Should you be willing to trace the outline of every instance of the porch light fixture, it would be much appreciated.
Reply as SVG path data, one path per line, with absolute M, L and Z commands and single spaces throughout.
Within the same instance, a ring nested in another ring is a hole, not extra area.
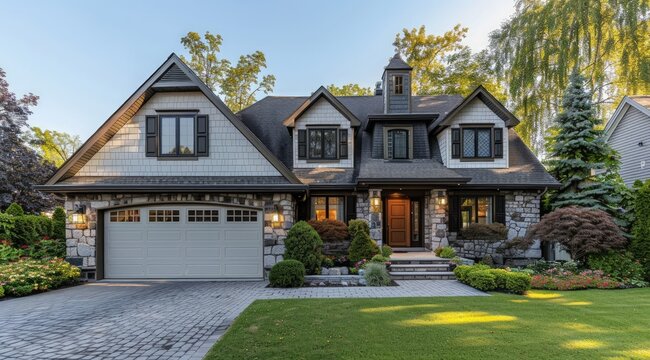
M 370 199 L 370 211 L 376 213 L 381 212 L 381 199 L 378 192 L 374 190 L 371 194 Z
M 438 205 L 443 206 L 447 204 L 447 200 L 445 196 L 443 191 L 439 191 L 438 194 L 437 199 L 437 203 Z
M 282 221 L 283 223 L 283 216 L 278 205 L 275 205 L 275 209 L 272 215 L 272 223 L 274 227 L 275 227 L 279 226 Z
M 69 222 L 74 225 L 77 229 L 85 229 L 87 226 L 86 210 L 86 206 L 84 205 L 76 205 L 74 211 L 75 212 L 71 214 L 69 218 Z

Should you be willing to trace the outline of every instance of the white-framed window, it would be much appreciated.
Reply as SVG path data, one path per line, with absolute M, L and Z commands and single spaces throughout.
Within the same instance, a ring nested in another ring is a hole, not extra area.
M 110 222 L 140 222 L 140 210 L 136 209 L 134 210 L 118 210 L 110 211 L 109 218 Z
M 149 211 L 148 218 L 149 222 L 180 222 L 180 211 L 176 209 L 153 209 Z
M 226 215 L 227 222 L 257 222 L 258 218 L 257 211 L 253 210 L 227 210 L 227 217 Z
M 215 209 L 191 209 L 187 210 L 188 222 L 219 222 L 219 210 Z

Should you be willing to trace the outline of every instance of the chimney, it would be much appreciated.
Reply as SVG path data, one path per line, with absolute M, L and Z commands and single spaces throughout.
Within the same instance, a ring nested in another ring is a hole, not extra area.
M 374 93 L 375 96 L 381 96 L 383 93 L 382 87 L 382 83 L 381 81 L 377 81 Z

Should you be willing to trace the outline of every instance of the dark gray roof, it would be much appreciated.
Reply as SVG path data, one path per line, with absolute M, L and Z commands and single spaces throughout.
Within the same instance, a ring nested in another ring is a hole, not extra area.
M 407 161 L 395 161 L 380 159 L 375 159 L 367 157 L 361 162 L 360 170 L 358 178 L 359 182 L 386 181 L 386 182 L 397 181 L 415 181 L 419 180 L 431 183 L 444 183 L 449 184 L 464 183 L 470 180 L 460 175 L 453 170 L 447 168 L 442 164 L 431 159 L 415 159 Z
M 290 184 L 286 178 L 279 176 L 252 176 L 248 177 L 234 176 L 75 176 L 59 182 L 58 184 L 65 185 L 218 185 L 225 184 L 248 185 Z
M 471 178 L 472 180 L 466 184 L 472 186 L 491 185 L 505 187 L 514 187 L 521 185 L 544 187 L 555 187 L 559 185 L 556 179 L 546 172 L 544 167 L 537 158 L 517 135 L 514 129 L 509 129 L 509 167 L 498 169 L 454 169 L 458 174 Z
M 305 184 L 311 185 L 334 184 L 355 184 L 354 169 L 344 168 L 328 168 L 322 167 L 320 168 L 298 168 L 293 170 L 294 174 Z
M 387 70 L 412 70 L 412 67 L 402 59 L 399 53 L 395 53 L 395 54 L 390 60 L 388 64 L 385 68 Z

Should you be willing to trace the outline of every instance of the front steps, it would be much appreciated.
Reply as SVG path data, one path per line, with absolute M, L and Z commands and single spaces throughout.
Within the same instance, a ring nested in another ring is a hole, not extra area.
M 395 258 L 391 257 L 391 263 L 389 272 L 393 280 L 455 280 L 454 274 L 451 270 L 449 259 L 434 258 L 430 256 L 420 258 L 412 257 L 405 259 Z

